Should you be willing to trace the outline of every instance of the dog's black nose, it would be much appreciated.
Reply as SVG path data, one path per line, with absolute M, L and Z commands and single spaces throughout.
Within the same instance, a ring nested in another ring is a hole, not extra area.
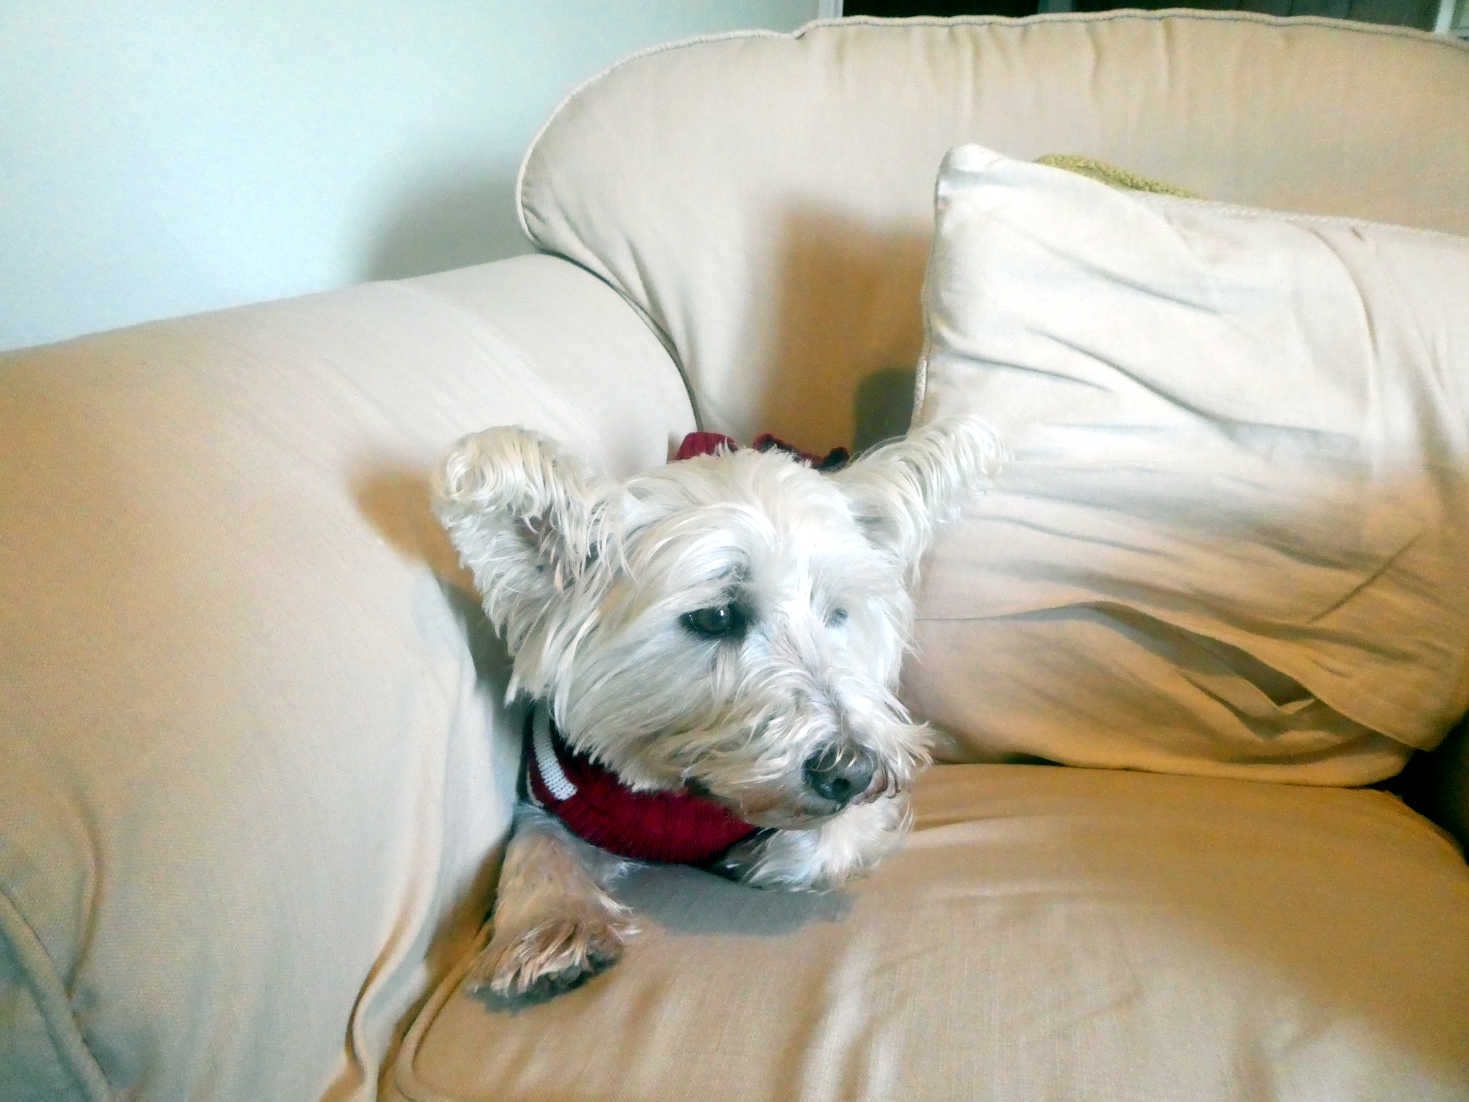
M 871 783 L 875 770 L 875 761 L 868 751 L 860 747 L 849 745 L 830 745 L 811 755 L 803 764 L 803 775 L 806 785 L 821 797 L 844 805 L 865 792 Z

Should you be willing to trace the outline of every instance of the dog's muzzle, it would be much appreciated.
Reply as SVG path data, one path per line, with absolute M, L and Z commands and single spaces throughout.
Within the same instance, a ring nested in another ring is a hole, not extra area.
M 809 756 L 803 764 L 803 781 L 812 792 L 824 799 L 845 806 L 865 794 L 873 782 L 877 764 L 873 755 L 863 747 L 852 745 L 830 745 Z

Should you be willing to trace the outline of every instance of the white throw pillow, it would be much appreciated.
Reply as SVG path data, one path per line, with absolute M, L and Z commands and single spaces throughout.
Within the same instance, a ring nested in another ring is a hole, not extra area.
M 1011 453 L 989 492 L 941 538 L 927 564 L 919 605 L 918 654 L 905 675 L 908 701 L 949 736 L 941 756 L 982 761 L 1029 755 L 1070 763 L 1353 785 L 1392 775 L 1414 748 L 1432 748 L 1467 707 L 1469 669 L 1469 239 L 1361 221 L 1276 213 L 1120 191 L 1085 177 L 964 145 L 946 156 L 938 181 L 936 231 L 925 292 L 926 330 L 916 421 L 970 409 L 991 421 Z

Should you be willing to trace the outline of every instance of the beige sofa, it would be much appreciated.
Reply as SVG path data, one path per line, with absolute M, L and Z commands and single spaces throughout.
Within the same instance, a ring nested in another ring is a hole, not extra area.
M 645 868 L 623 886 L 647 926 L 616 969 L 547 1004 L 505 1008 L 465 995 L 455 979 L 479 936 L 515 791 L 519 744 L 503 655 L 426 507 L 426 471 L 449 440 L 487 424 L 519 422 L 563 438 L 615 473 L 656 464 L 695 425 L 747 438 L 766 430 L 814 449 L 869 442 L 906 427 L 920 361 L 929 402 L 942 404 L 1006 358 L 956 344 L 946 321 L 963 315 L 982 343 L 1004 328 L 986 305 L 1014 282 L 998 261 L 979 283 L 936 279 L 967 239 L 955 221 L 934 250 L 934 174 L 951 146 L 982 142 L 975 193 L 956 177 L 944 218 L 974 198 L 1055 186 L 1086 210 L 1117 210 L 1210 271 L 1223 240 L 1244 265 L 1275 262 L 1233 231 L 1270 218 L 1118 191 L 1026 163 L 1044 154 L 1083 154 L 1226 203 L 1337 218 L 1284 224 L 1322 262 L 1375 265 L 1399 248 L 1432 254 L 1397 330 L 1376 313 L 1381 282 L 1291 284 L 1283 268 L 1215 313 L 1268 300 L 1356 295 L 1340 327 L 1366 334 L 1356 351 L 1429 372 L 1441 404 L 1469 395 L 1469 348 L 1449 303 L 1469 228 L 1469 50 L 1428 36 L 1347 24 L 1185 12 L 989 21 L 843 22 L 680 44 L 632 58 L 568 97 L 533 145 L 520 178 L 521 213 L 538 254 L 428 277 L 148 325 L 7 355 L 0 370 L 0 686 L 0 1098 L 449 1099 L 1469 1098 L 1469 870 L 1451 837 L 1386 789 L 1405 760 L 1412 791 L 1447 825 L 1465 825 L 1463 737 L 1429 753 L 1464 706 L 1468 602 L 1453 508 L 1401 547 L 1441 546 L 1439 588 L 1413 594 L 1434 675 L 1381 721 L 1329 663 L 1263 668 L 1247 632 L 1207 642 L 1209 675 L 1136 687 L 1133 658 L 1167 666 L 1201 637 L 1194 629 L 1154 647 L 1144 604 L 1084 621 L 1104 645 L 1063 675 L 1033 675 L 1076 638 L 1011 631 L 946 588 L 968 571 L 997 571 L 981 508 L 935 556 L 906 690 L 942 726 L 941 763 L 920 782 L 914 835 L 872 878 L 832 895 L 759 894 L 687 868 Z M 1148 701 L 1187 689 L 1186 708 L 1104 726 L 1108 683 Z M 1112 316 L 1081 290 L 1014 324 L 1029 334 L 1055 317 Z M 1419 686 L 1386 627 L 1370 675 Z M 1445 453 L 1459 456 L 1458 407 L 1419 405 Z M 1369 562 L 1342 598 L 1374 594 L 1397 567 L 1392 556 Z M 1267 694 L 1266 708 L 1202 708 L 1200 689 Z M 1245 363 L 1223 403 L 1281 377 Z M 1075 278 L 1139 283 L 1081 255 Z M 1463 471 L 1439 463 L 1432 484 L 1456 502 Z M 1098 722 L 1042 722 L 1085 698 Z M 1407 237 L 1354 219 L 1442 231 Z M 1311 389 L 1294 387 L 1285 400 L 1312 412 Z M 981 646 L 962 632 L 1001 625 Z

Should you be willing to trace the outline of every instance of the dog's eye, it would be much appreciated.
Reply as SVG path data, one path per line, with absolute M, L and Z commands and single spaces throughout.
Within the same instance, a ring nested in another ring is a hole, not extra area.
M 847 622 L 849 614 L 846 608 L 838 607 L 830 610 L 827 615 L 826 620 L 827 626 L 835 628 L 841 626 Z
M 743 611 L 734 603 L 697 610 L 685 614 L 679 619 L 686 629 L 702 637 L 713 638 L 736 637 L 743 634 L 747 624 L 747 619 Z

